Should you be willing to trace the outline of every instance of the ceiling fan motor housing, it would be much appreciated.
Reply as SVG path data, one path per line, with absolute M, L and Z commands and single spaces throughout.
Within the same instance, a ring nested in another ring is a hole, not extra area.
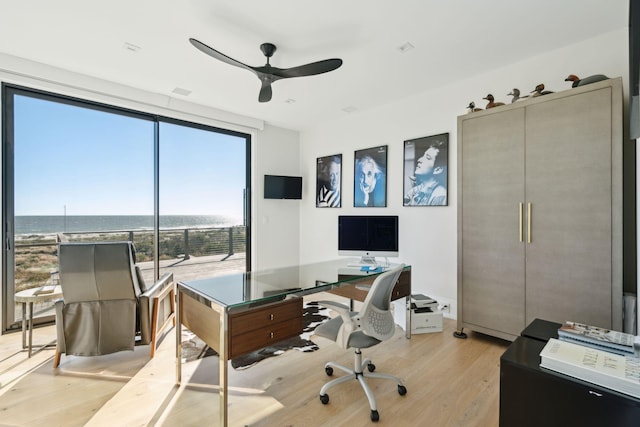
M 261 44 L 260 49 L 264 55 L 268 58 L 272 57 L 275 52 L 277 48 L 274 44 L 270 43 L 265 43 Z

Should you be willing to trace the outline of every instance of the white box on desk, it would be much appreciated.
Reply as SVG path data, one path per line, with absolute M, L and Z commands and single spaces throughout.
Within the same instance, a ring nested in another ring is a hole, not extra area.
M 411 330 L 412 334 L 442 332 L 443 328 L 443 316 L 442 311 L 422 312 L 417 312 L 413 309 L 411 312 Z

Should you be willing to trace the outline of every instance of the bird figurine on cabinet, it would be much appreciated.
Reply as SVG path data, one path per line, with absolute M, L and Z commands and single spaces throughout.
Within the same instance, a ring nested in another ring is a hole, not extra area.
M 482 111 L 482 109 L 480 108 L 476 108 L 475 102 L 473 101 L 471 101 L 467 107 L 468 111 L 468 113 L 480 111 Z
M 539 83 L 531 93 L 533 94 L 530 96 L 535 97 L 545 95 L 553 93 L 552 91 L 545 91 L 545 85 L 541 83 L 540 85 Z
M 577 76 L 571 73 L 564 81 L 572 81 L 572 88 L 589 84 L 594 83 L 600 81 L 609 79 L 608 77 L 602 74 L 597 74 L 581 79 Z
M 520 99 L 523 99 L 528 97 L 530 95 L 520 96 L 520 91 L 518 88 L 514 88 L 511 92 L 506 95 L 511 96 L 512 96 L 512 100 L 511 103 L 514 103 Z
M 484 99 L 488 101 L 488 104 L 486 105 L 486 109 L 493 108 L 499 106 L 505 105 L 504 103 L 500 102 L 495 102 L 494 98 L 492 94 L 488 94 L 487 96 L 482 99 Z

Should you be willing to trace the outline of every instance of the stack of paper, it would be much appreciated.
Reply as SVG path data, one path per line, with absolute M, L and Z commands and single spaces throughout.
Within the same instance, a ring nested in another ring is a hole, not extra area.
M 560 340 L 576 343 L 611 352 L 622 355 L 640 356 L 640 338 L 630 334 L 610 330 L 603 328 L 567 321 L 558 330 L 558 335 Z
M 639 398 L 640 398 L 640 357 L 623 356 L 589 347 L 551 338 L 540 354 L 541 360 L 540 366 L 564 374 Z

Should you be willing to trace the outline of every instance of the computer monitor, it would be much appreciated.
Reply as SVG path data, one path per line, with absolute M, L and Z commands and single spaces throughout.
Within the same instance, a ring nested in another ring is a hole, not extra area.
M 395 257 L 399 256 L 398 234 L 398 216 L 338 216 L 338 254 L 342 256 L 360 256 L 362 264 L 376 264 L 375 257 Z

